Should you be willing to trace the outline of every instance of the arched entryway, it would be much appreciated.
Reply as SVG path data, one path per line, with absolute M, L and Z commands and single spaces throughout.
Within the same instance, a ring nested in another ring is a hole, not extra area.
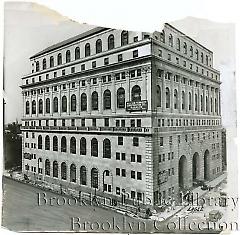
M 180 159 L 179 160 L 179 172 L 178 176 L 179 184 L 179 188 L 181 188 L 181 189 L 186 187 L 187 179 L 187 161 L 186 156 L 182 155 Z
M 206 150 L 204 153 L 204 180 L 209 180 L 210 176 L 210 157 L 209 150 Z
M 193 156 L 192 163 L 192 177 L 193 181 L 197 181 L 195 180 L 199 179 L 200 175 L 200 162 L 199 155 L 196 151 Z
M 109 170 L 105 170 L 103 173 L 103 191 L 106 192 L 111 193 L 112 191 L 113 178 L 112 174 Z

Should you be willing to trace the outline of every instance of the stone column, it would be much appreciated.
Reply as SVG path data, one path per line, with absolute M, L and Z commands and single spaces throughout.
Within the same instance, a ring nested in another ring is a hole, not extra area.
M 70 83 L 66 85 L 68 86 L 67 89 L 68 89 L 67 92 L 67 100 L 68 98 L 67 107 L 67 114 L 70 115 L 71 109 L 71 103 L 70 88 L 71 84 Z
M 182 77 L 179 77 L 178 88 L 178 106 L 179 104 L 178 108 L 180 114 L 182 111 L 182 96 L 181 81 Z
M 22 102 L 23 113 L 23 117 L 27 116 L 26 115 L 26 100 L 24 92 L 22 90 L 22 100 L 23 104 Z
M 59 116 L 61 116 L 62 109 L 61 111 L 62 106 L 62 102 L 61 91 L 61 87 L 59 86 L 58 96 L 59 98 L 58 97 L 59 101 L 59 106 L 58 104 L 59 109 L 58 110 Z
M 98 78 L 99 84 L 99 92 L 98 99 L 99 103 L 98 101 L 99 105 L 99 113 L 102 114 L 103 112 L 103 102 L 102 87 L 102 78 L 100 77 Z
M 186 81 L 185 89 L 186 87 L 185 92 L 185 99 L 186 107 L 185 108 L 187 114 L 189 111 L 189 87 L 188 82 L 189 82 L 187 78 Z
M 127 71 L 125 77 L 126 75 L 126 102 L 131 101 L 131 97 L 130 84 L 130 76 L 129 71 Z
M 50 99 L 50 114 L 52 117 L 53 113 L 53 105 L 54 107 L 53 102 L 53 87 L 51 87 L 50 92 L 51 90 Z M 59 102 L 60 102 L 60 101 L 59 100 Z
M 80 82 L 78 82 L 76 83 L 77 87 L 76 102 L 76 112 L 79 116 L 80 112 Z
M 171 98 L 170 107 L 172 113 L 174 110 L 174 78 L 173 74 L 170 74 L 170 100 Z
M 150 71 L 150 67 L 144 67 L 142 70 L 143 77 L 143 81 L 142 96 L 142 100 L 148 100 L 147 97 L 148 94 L 147 93 L 148 85 L 147 87 L 148 74 Z
M 90 114 L 91 112 L 91 93 L 90 88 L 91 80 L 89 79 L 87 79 L 87 113 Z
M 112 113 L 116 113 L 116 99 L 115 84 L 115 79 L 114 74 L 111 74 L 111 83 L 112 81 L 111 86 L 111 107 Z
M 208 85 L 207 91 L 208 89 L 208 105 L 207 103 L 208 107 L 208 115 L 210 115 L 211 107 L 210 106 L 211 98 L 209 86 Z
M 162 80 L 162 111 L 164 112 L 166 109 L 166 85 L 165 81 L 166 77 L 166 73 L 164 70 Z
M 200 90 L 201 88 L 199 83 L 198 85 L 197 93 L 198 97 L 198 114 L 200 114 L 201 110 L 201 97 L 200 93 L 202 92 Z
M 205 116 L 206 112 L 206 87 L 204 83 L 203 88 L 203 105 L 202 103 L 203 107 L 203 111 L 202 111 Z
M 192 112 L 194 115 L 195 111 L 195 90 L 194 83 L 193 81 L 192 88 Z
M 44 86 L 43 91 L 43 116 L 45 116 L 46 103 L 45 100 L 45 93 L 46 89 Z
M 39 104 L 38 97 L 38 89 L 36 92 L 36 100 L 35 98 L 36 104 L 36 118 L 38 115 Z M 40 90 L 39 89 L 39 91 L 40 91 Z

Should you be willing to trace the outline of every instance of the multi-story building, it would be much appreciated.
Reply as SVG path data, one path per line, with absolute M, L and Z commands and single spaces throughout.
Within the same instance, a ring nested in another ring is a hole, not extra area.
M 22 78 L 23 110 L 23 173 L 46 181 L 71 187 L 80 187 L 82 191 L 94 190 L 107 196 L 117 197 L 124 193 L 130 198 L 156 205 L 161 199 L 179 195 L 180 190 L 192 187 L 195 180 L 210 180 L 222 173 L 221 142 L 220 90 L 220 73 L 213 68 L 213 53 L 209 50 L 170 25 L 165 23 L 163 31 L 154 33 L 132 32 L 99 27 L 49 47 L 30 58 L 31 73 Z

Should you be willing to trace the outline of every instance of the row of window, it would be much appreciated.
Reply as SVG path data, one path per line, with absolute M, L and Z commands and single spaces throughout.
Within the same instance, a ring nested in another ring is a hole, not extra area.
M 211 67 L 211 58 L 209 55 L 205 55 L 204 57 L 204 53 L 199 51 L 197 48 L 194 50 L 192 45 L 191 47 L 190 45 L 189 50 L 186 42 L 181 42 L 180 38 L 176 38 L 175 44 L 174 41 L 174 39 L 172 34 L 170 33 L 168 36 L 168 44 L 170 47 L 174 47 L 174 44 L 177 51 L 181 51 L 185 54 L 191 56 L 189 57 L 196 59 L 198 62 L 200 59 L 200 62 L 206 65 Z M 165 43 L 165 31 L 163 30 L 160 37 L 160 40 Z
M 125 108 L 125 89 L 121 87 L 117 91 L 117 108 Z M 104 91 L 103 96 L 103 109 L 105 110 L 110 109 L 112 108 L 111 99 L 111 91 L 107 89 L 107 90 Z M 131 93 L 132 101 L 141 101 L 141 88 L 137 85 L 135 85 L 132 89 Z M 99 109 L 98 92 L 94 91 L 91 96 L 91 109 L 93 110 L 97 110 Z M 87 97 L 86 93 L 82 93 L 80 99 L 81 107 L 80 105 L 81 111 L 87 111 Z M 77 105 L 77 101 L 76 96 L 77 95 L 73 94 L 70 99 L 70 110 L 74 112 L 76 111 Z M 61 97 L 61 111 L 63 112 L 67 112 L 68 101 L 66 96 Z M 53 112 L 58 112 L 59 108 L 59 101 L 58 97 L 54 97 L 53 100 Z M 43 114 L 43 100 L 39 98 L 38 103 L 38 112 L 39 114 Z M 45 99 L 45 111 L 46 113 L 50 113 L 50 98 Z M 33 100 L 31 104 L 31 108 L 32 108 L 31 112 L 32 114 L 36 114 L 36 110 L 37 104 L 35 100 Z M 26 101 L 25 111 L 26 115 L 30 115 L 30 102 Z
M 195 137 L 196 134 L 193 133 L 191 134 L 184 134 L 184 141 L 187 142 L 188 142 L 189 136 L 190 135 L 191 139 L 191 141 L 194 141 Z M 164 146 L 167 137 L 165 137 L 165 140 L 163 136 L 159 137 L 159 140 L 160 146 Z M 173 136 L 169 136 L 168 139 L 169 146 L 170 145 L 174 144 L 173 143 Z M 177 141 L 179 145 L 181 142 L 182 135 L 181 137 L 181 135 L 177 135 Z M 205 132 L 201 133 L 202 135 L 202 139 L 205 140 L 206 138 L 206 133 Z M 197 140 L 200 141 L 200 133 L 197 133 Z M 212 138 L 211 137 L 211 133 L 209 131 L 208 133 L 208 139 Z M 215 136 L 215 132 L 212 132 L 212 137 L 214 140 Z M 219 136 L 218 132 L 216 132 L 216 137 L 218 138 Z M 219 148 L 219 143 L 218 145 L 213 145 L 218 148 Z
M 194 99 L 193 101 L 192 93 L 193 92 L 188 92 L 188 107 L 186 107 L 186 92 L 184 91 L 181 92 L 181 96 L 179 98 L 179 93 L 177 89 L 173 90 L 173 108 L 171 103 L 172 96 L 171 91 L 169 87 L 165 87 L 165 92 L 163 95 L 165 95 L 165 105 L 164 103 L 165 108 L 171 108 L 178 109 L 180 104 L 181 104 L 181 109 L 183 110 L 188 109 L 186 110 L 202 111 L 206 110 L 204 111 L 208 112 L 209 110 L 209 102 L 210 100 L 210 112 L 213 112 L 213 104 L 215 109 L 214 111 L 218 114 L 218 99 L 216 98 L 213 100 L 212 96 L 209 100 L 209 96 L 206 96 L 204 101 L 204 96 L 200 94 L 200 99 L 199 99 L 198 94 L 195 94 Z M 162 94 L 161 88 L 158 84 L 156 90 L 157 97 L 156 98 L 156 103 L 157 107 L 162 107 Z M 199 101 L 200 103 L 200 110 L 199 109 Z M 193 108 L 193 102 L 195 104 Z
M 165 162 L 166 157 L 165 159 L 165 153 L 161 153 L 163 154 L 159 154 L 159 163 L 164 162 Z M 167 155 L 167 159 L 170 160 L 174 159 L 174 152 L 169 152 Z
M 143 180 L 142 179 L 142 172 L 138 172 L 131 170 L 130 176 L 131 174 L 131 179 Z M 116 176 L 119 176 L 126 177 L 126 169 L 124 169 L 116 168 Z
M 55 60 L 54 56 L 51 56 L 49 62 L 49 66 L 47 65 L 47 61 L 45 57 L 42 61 L 42 70 L 44 70 L 48 68 L 49 67 L 51 68 L 55 66 Z M 121 36 L 121 46 L 127 45 L 128 43 L 129 38 L 128 31 L 122 31 Z M 113 34 L 110 34 L 108 38 L 108 50 L 114 49 L 115 47 L 115 39 Z M 102 41 L 103 40 L 99 39 L 97 41 L 96 39 L 95 49 L 96 49 L 95 53 L 97 54 L 103 52 Z M 86 43 L 84 47 L 85 49 L 84 56 L 87 57 L 93 54 L 90 43 Z M 67 50 L 65 54 L 65 63 L 70 63 L 73 58 L 72 58 L 70 50 Z M 77 60 L 81 58 L 80 51 L 80 47 L 76 47 L 74 52 L 74 59 Z M 62 53 L 57 54 L 57 58 L 56 65 L 60 65 L 63 64 L 63 60 Z M 40 62 L 38 61 L 36 61 L 36 72 L 40 71 Z
M 216 120 L 214 119 L 210 120 L 206 119 L 182 119 L 178 118 L 174 119 L 166 119 L 162 118 L 164 119 L 158 119 L 157 121 L 157 125 L 158 127 L 162 127 L 167 126 L 165 127 L 182 126 L 193 126 L 198 125 L 196 126 L 205 125 L 211 126 L 220 125 L 220 120 Z
M 111 142 L 109 139 L 105 138 L 103 141 L 103 158 L 111 158 Z M 98 141 L 96 138 L 92 138 L 90 143 L 91 149 L 91 156 L 98 157 Z M 86 155 L 87 153 L 87 142 L 85 137 L 80 138 L 80 155 Z M 75 154 L 76 154 L 76 139 L 75 137 L 71 137 L 69 145 L 70 151 L 70 153 Z M 60 142 L 60 151 L 63 152 L 67 152 L 67 140 L 65 136 L 62 136 Z M 54 151 L 59 151 L 59 144 L 58 137 L 54 136 L 52 140 L 53 144 L 52 149 Z M 45 150 L 50 150 L 50 138 L 47 134 L 47 136 L 45 136 Z M 38 137 L 38 149 L 43 149 L 43 138 L 40 134 Z M 137 137 L 133 137 L 133 146 L 139 146 L 139 138 Z M 118 145 L 123 145 L 123 137 L 118 137 Z

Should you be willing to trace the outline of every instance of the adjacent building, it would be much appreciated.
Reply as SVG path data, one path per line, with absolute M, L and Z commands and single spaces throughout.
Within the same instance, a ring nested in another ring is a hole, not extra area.
M 73 188 L 79 188 L 83 191 L 92 191 L 117 198 L 124 194 L 130 199 L 154 205 L 169 197 L 178 198 L 180 191 L 191 188 L 196 180 L 210 180 L 222 173 L 222 131 L 220 111 L 220 73 L 213 67 L 213 55 L 211 51 L 170 25 L 166 24 L 161 32 L 148 33 L 119 30 L 99 27 L 44 49 L 30 58 L 31 73 L 22 78 L 23 112 L 22 126 L 23 138 L 23 173 L 41 180 Z

